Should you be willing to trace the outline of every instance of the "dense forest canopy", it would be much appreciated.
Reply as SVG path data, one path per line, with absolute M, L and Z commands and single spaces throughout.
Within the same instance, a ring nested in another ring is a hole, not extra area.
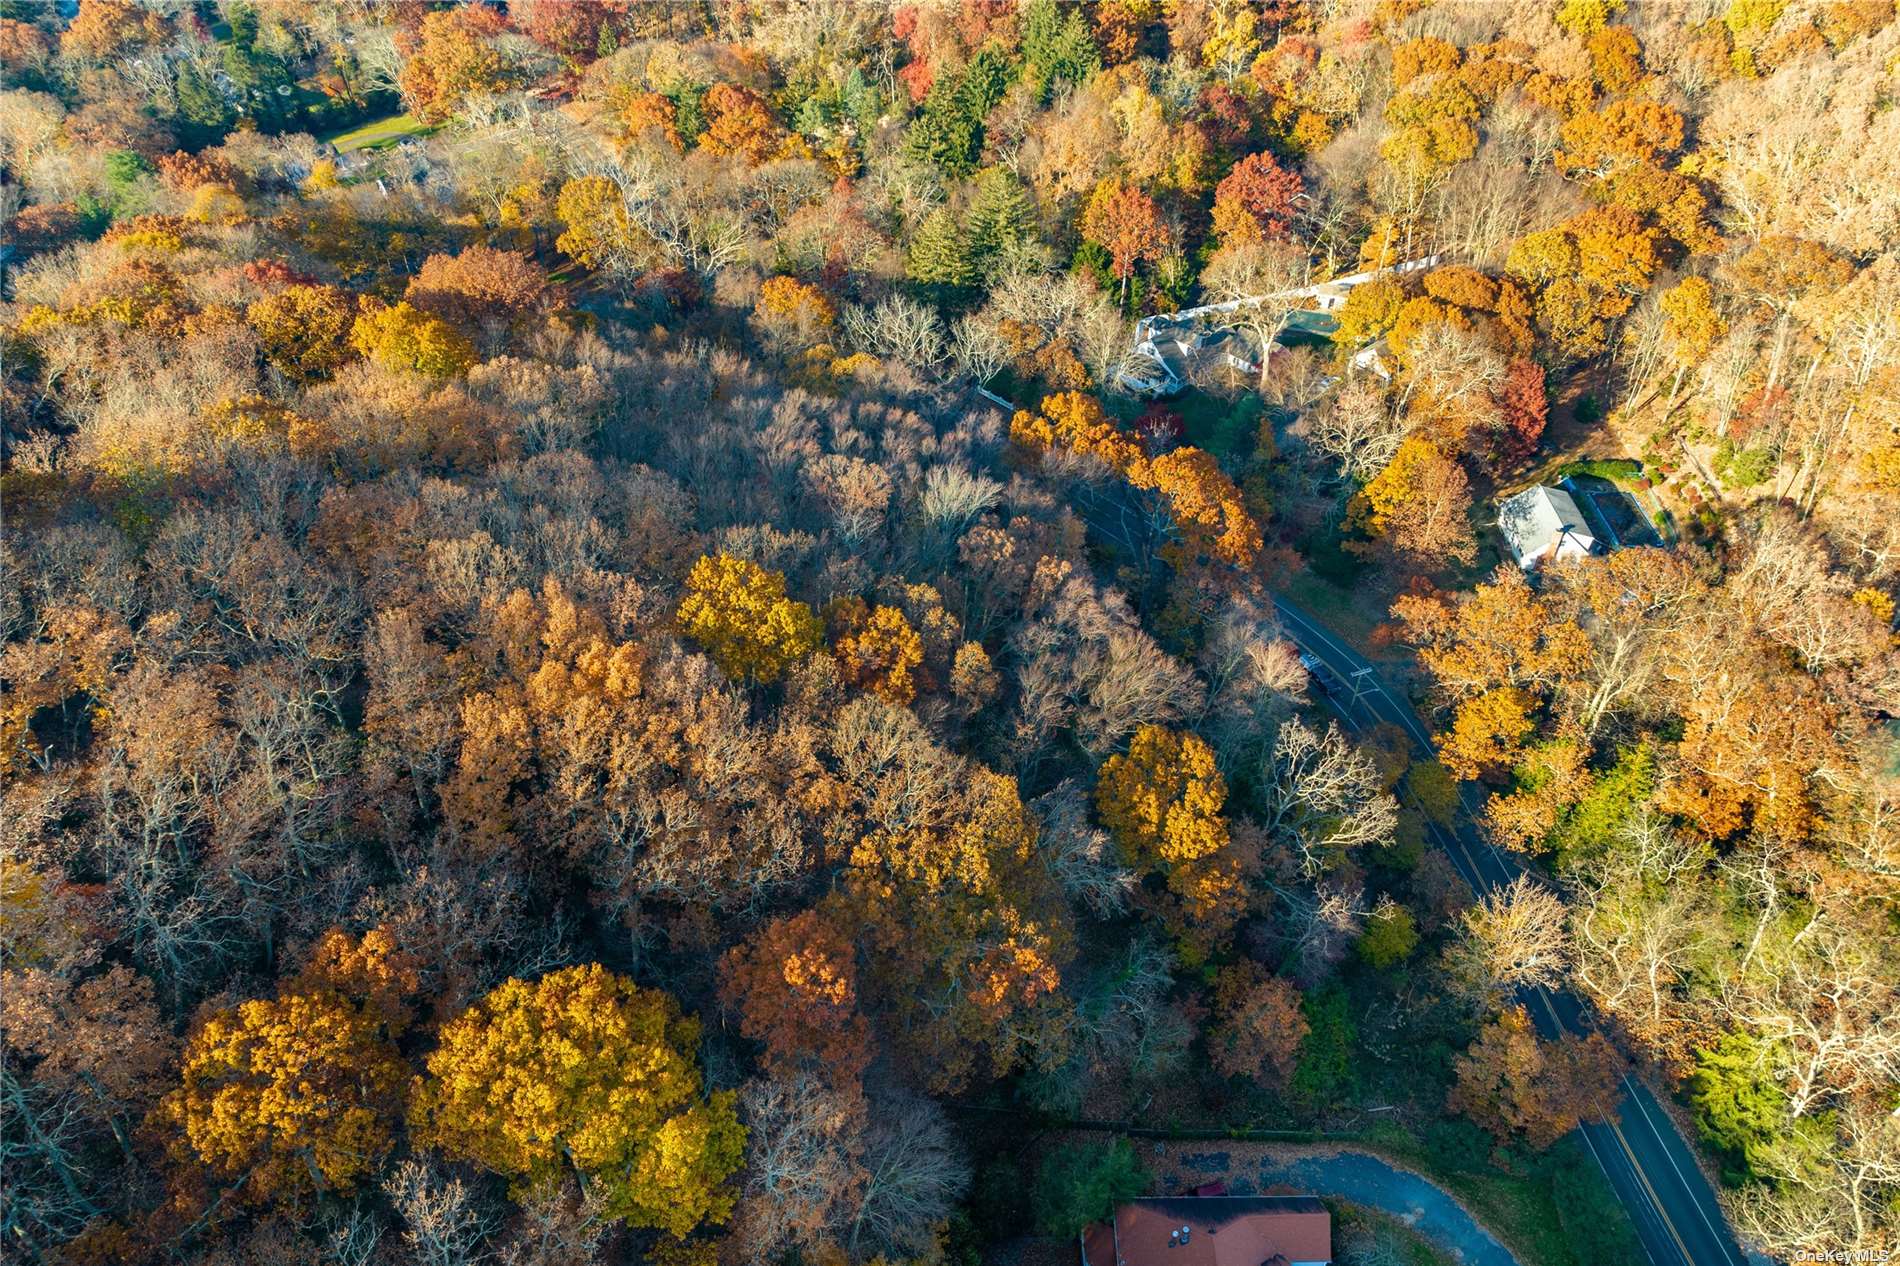
M 1386 1133 L 1468 1188 L 1534 1193 L 1554 1239 L 1512 1242 L 1526 1264 L 1623 1256 L 1629 1231 L 1572 1135 L 1631 1073 L 1658 1087 L 1698 1144 L 1742 1242 L 1766 1252 L 1900 1248 L 1900 37 L 1892 0 L 517 0 L 489 5 L 405 0 L 0 0 L 0 513 L 1 1242 L 22 1260 L 64 1263 L 966 1263 L 1034 1232 L 1066 1236 L 1151 1180 L 1127 1144 L 1062 1141 L 1075 1123 Z M 1438 759 L 1334 706 L 1274 611 L 1288 592 L 1371 655 L 1433 728 Z M 1520 569 L 1497 531 L 1501 498 L 1565 479 L 1622 546 Z M 1532 875 L 1475 898 L 1431 833 L 1468 813 Z M 1140 318 L 1206 305 L 1166 398 L 1138 395 Z M 1517 1000 L 1527 985 L 1576 989 L 1603 1019 L 1590 1037 L 1540 1037 Z M 1340 1244 L 1342 1261 L 1396 1261 L 1372 1231 Z

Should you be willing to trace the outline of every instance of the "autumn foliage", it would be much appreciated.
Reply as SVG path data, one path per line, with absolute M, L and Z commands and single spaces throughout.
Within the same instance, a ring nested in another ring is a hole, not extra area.
M 1448 1097 L 1448 1106 L 1465 1114 L 1503 1140 L 1517 1136 L 1534 1149 L 1543 1150 L 1583 1122 L 1612 1117 L 1618 1097 L 1616 1054 L 1600 1034 L 1547 1041 L 1537 1036 L 1523 1007 L 1512 1007 L 1487 1024 L 1469 1050 L 1454 1060 L 1456 1082 Z
M 739 1165 L 746 1132 L 734 1115 L 731 1091 L 703 1095 L 696 1057 L 700 1023 L 682 1015 L 675 1000 L 594 966 L 558 970 L 534 983 L 510 979 L 444 1028 L 412 1107 L 412 1130 L 428 1144 L 506 1176 L 525 1191 L 575 1171 L 587 1179 L 606 1215 L 684 1236 L 702 1222 L 723 1222 L 734 1199 L 723 1183 Z
M 1099 185 L 1091 196 L 1080 221 L 1081 232 L 1086 239 L 1101 246 L 1109 255 L 1114 276 L 1121 282 L 1124 300 L 1137 262 L 1159 260 L 1165 245 L 1164 229 L 1156 203 L 1144 193 L 1110 180 Z
M 290 284 L 250 304 L 245 318 L 257 332 L 269 362 L 293 381 L 306 384 L 326 378 L 353 357 L 352 332 L 358 315 L 355 301 L 348 293 L 336 288 L 310 284 Z
M 182 1086 L 162 1103 L 160 1113 L 181 1131 L 181 1143 L 214 1173 L 237 1184 L 247 1198 L 259 1201 L 294 1199 L 314 1191 L 347 1190 L 370 1174 L 391 1145 L 407 1085 L 407 1071 L 391 1040 L 407 1023 L 405 996 L 417 988 L 414 970 L 381 933 L 372 933 L 359 942 L 334 931 L 321 943 L 309 967 L 272 1000 L 253 1001 L 206 1016 L 190 1037 L 183 1059 Z
M 364 305 L 351 329 L 350 346 L 385 369 L 414 372 L 439 379 L 465 372 L 476 360 L 475 350 L 469 339 L 444 320 L 417 307 L 406 300 L 390 306 L 373 303 Z
M 1269 154 L 1254 154 L 1241 159 L 1216 188 L 1212 212 L 1214 233 L 1225 243 L 1284 234 L 1290 226 L 1304 188 L 1299 174 L 1280 167 Z
M 415 50 L 403 65 L 400 84 L 404 96 L 418 117 L 433 122 L 443 121 L 468 94 L 499 91 L 510 84 L 509 67 L 492 39 L 504 29 L 506 20 L 498 9 L 480 3 L 432 12 L 423 17 L 415 38 Z
M 1284 1087 L 1294 1072 L 1301 1043 L 1311 1027 L 1301 1009 L 1299 992 L 1291 983 L 1265 974 L 1253 963 L 1243 963 L 1221 969 L 1214 992 L 1215 1022 L 1208 1035 L 1210 1061 L 1216 1070 L 1227 1076 L 1252 1079 L 1271 1087 Z
M 682 631 L 699 643 L 727 675 L 763 683 L 772 682 L 817 646 L 822 638 L 822 623 L 806 604 L 786 598 L 785 576 L 728 554 L 702 556 L 686 578 L 686 594 L 677 612 Z
M 1095 793 L 1096 812 L 1130 864 L 1141 871 L 1161 873 L 1188 923 L 1220 928 L 1232 919 L 1240 881 L 1240 864 L 1233 850 L 1224 811 L 1228 784 L 1216 768 L 1212 750 L 1201 738 L 1146 724 L 1135 732 L 1126 754 L 1112 755 L 1101 767 Z
M 431 255 L 408 285 L 404 298 L 416 307 L 432 313 L 465 330 L 478 329 L 491 318 L 504 325 L 523 318 L 543 305 L 547 287 L 544 272 L 522 254 L 473 245 L 453 256 Z
M 1329 5 L 1305 0 L 963 0 L 875 5 L 80 0 L 0 6 L 4 565 L 0 565 L 0 1229 L 9 1257 L 61 1266 L 225 1264 L 934 1266 L 1007 1257 L 1032 1216 L 1069 1237 L 1148 1181 L 1125 1154 L 991 1144 L 985 1103 L 1042 1121 L 1172 1116 L 1190 1133 L 1256 1118 L 1323 1131 L 1374 1106 L 1463 1151 L 1471 1182 L 1558 1178 L 1567 1242 L 1594 1261 L 1642 1257 L 1570 1150 L 1524 1159 L 1619 1099 L 1614 1040 L 1681 1099 L 1683 1140 L 1721 1168 L 1720 1210 L 1746 1254 L 1787 1261 L 1820 1243 L 1864 1256 L 1899 1240 L 1893 718 L 1900 706 L 1900 237 L 1892 0 Z M 1533 480 L 1571 491 L 1597 548 L 1507 560 L 1499 505 Z M 1474 892 L 1445 843 L 1474 835 L 1523 874 Z M 1597 1017 L 1605 1038 L 1538 1035 L 1545 989 Z M 1341 1258 L 1390 1258 L 1387 1230 L 1350 1227 Z
M 742 1034 L 763 1044 L 767 1064 L 784 1075 L 806 1066 L 839 1085 L 852 1085 L 869 1057 L 868 1031 L 858 1009 L 855 948 L 822 913 L 808 911 L 764 925 L 751 939 L 728 952 L 721 964 L 724 993 L 740 1015 Z

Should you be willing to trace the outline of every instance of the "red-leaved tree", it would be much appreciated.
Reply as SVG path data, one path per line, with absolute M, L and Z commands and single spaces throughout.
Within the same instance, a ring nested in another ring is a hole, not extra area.
M 1212 213 L 1214 234 L 1224 243 L 1283 236 L 1289 229 L 1304 184 L 1298 173 L 1281 168 L 1269 153 L 1261 152 L 1242 158 L 1217 185 Z
M 1498 455 L 1503 461 L 1514 464 L 1528 459 L 1537 449 L 1548 420 L 1548 403 L 1543 369 L 1531 361 L 1520 359 L 1511 362 L 1497 396 L 1502 423 L 1498 444 Z

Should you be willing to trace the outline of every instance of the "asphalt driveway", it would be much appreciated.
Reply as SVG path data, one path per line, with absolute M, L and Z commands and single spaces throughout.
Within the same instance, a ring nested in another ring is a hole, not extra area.
M 1292 1188 L 1303 1194 L 1336 1197 L 1392 1214 L 1469 1266 L 1519 1266 L 1512 1254 L 1452 1197 L 1419 1175 L 1395 1166 L 1377 1155 L 1340 1148 L 1283 1148 L 1260 1145 L 1195 1143 L 1164 1146 L 1162 1154 L 1145 1157 L 1158 1176 L 1160 1191 L 1176 1192 L 1214 1181 L 1224 1182 L 1230 1195 L 1272 1194 L 1278 1188 Z

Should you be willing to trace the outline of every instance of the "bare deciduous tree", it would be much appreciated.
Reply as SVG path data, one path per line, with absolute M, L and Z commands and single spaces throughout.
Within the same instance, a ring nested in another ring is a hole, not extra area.
M 1269 762 L 1262 772 L 1263 823 L 1295 857 L 1301 873 L 1310 879 L 1339 868 L 1353 850 L 1388 841 L 1397 825 L 1397 801 L 1385 788 L 1377 766 L 1368 754 L 1352 744 L 1335 722 L 1320 733 L 1295 716 L 1280 727 Z
M 486 1245 L 501 1222 L 471 1184 L 424 1159 L 412 1158 L 402 1161 L 384 1181 L 383 1188 L 404 1224 L 403 1239 L 419 1266 L 473 1266 L 487 1256 Z
M 1067 780 L 1032 803 L 1042 824 L 1038 842 L 1048 866 L 1068 899 L 1099 917 L 1114 917 L 1125 910 L 1139 877 L 1122 864 L 1109 834 L 1091 822 L 1087 792 L 1078 782 Z
M 945 360 L 946 344 L 942 324 L 932 309 L 901 295 L 892 295 L 869 307 L 855 306 L 847 308 L 844 314 L 844 328 L 853 345 L 876 356 L 895 359 L 921 372 L 934 372 Z
M 895 1254 L 911 1255 L 927 1251 L 933 1242 L 932 1226 L 950 1213 L 965 1192 L 970 1180 L 969 1163 L 952 1137 L 941 1108 L 927 1098 L 881 1097 L 872 1100 L 872 1125 L 865 1139 L 864 1167 L 867 1174 L 861 1205 L 849 1229 L 847 1244 L 854 1255 Z
M 1369 481 L 1389 464 L 1406 436 L 1407 426 L 1387 405 L 1384 389 L 1366 376 L 1353 377 L 1323 406 L 1308 413 L 1301 423 L 1303 437 L 1310 446 L 1333 464 L 1338 483 L 1359 485 Z
M 866 1105 L 856 1085 L 840 1090 L 818 1077 L 803 1073 L 788 1079 L 756 1079 L 746 1084 L 740 1094 L 740 1112 L 748 1131 L 747 1163 L 741 1180 L 743 1189 L 732 1232 L 752 1260 L 772 1260 L 791 1250 L 810 1250 L 833 1242 L 859 1218 L 869 1178 L 863 1163 L 867 1122 Z
M 1462 916 L 1459 939 L 1447 950 L 1448 965 L 1454 979 L 1480 997 L 1497 998 L 1519 988 L 1555 988 L 1560 986 L 1572 961 L 1572 945 L 1566 928 L 1568 912 L 1560 897 L 1523 873 L 1508 885 L 1489 893 Z

